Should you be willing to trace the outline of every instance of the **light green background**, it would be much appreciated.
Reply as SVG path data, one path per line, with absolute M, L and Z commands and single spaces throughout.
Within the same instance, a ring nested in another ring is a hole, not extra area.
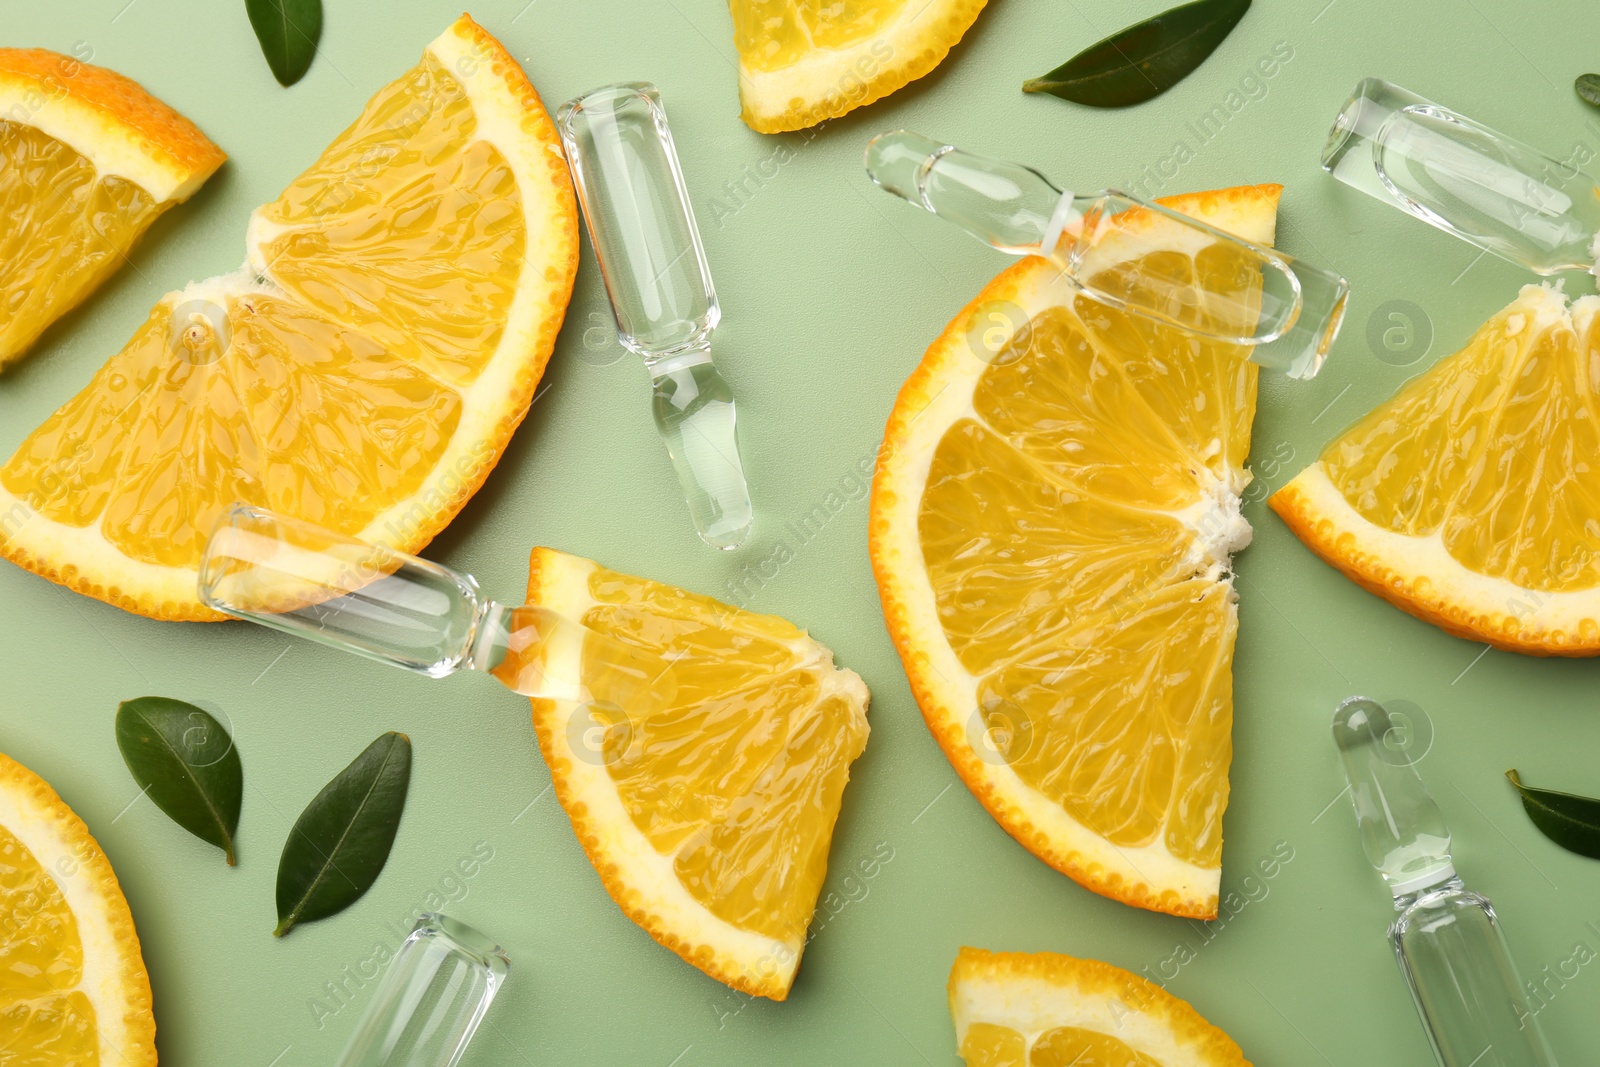
M 1263 378 L 1255 465 L 1266 487 L 1280 486 L 1332 436 L 1414 373 L 1457 346 L 1528 279 L 1519 271 L 1338 185 L 1315 166 L 1326 126 L 1358 77 L 1380 74 L 1560 155 L 1600 152 L 1600 118 L 1571 93 L 1573 76 L 1600 65 L 1600 28 L 1589 0 L 1261 0 L 1202 70 L 1156 103 L 1102 114 L 1017 89 L 1103 34 L 1158 9 L 1153 0 L 996 0 L 936 74 L 815 133 L 762 138 L 739 122 L 730 20 L 721 0 L 482 0 L 473 14 L 521 60 L 549 105 L 610 80 L 654 80 L 667 101 L 725 311 L 717 357 L 739 398 L 743 447 L 760 517 L 750 547 L 722 557 L 697 542 L 649 419 L 645 371 L 615 345 L 586 238 L 580 280 L 544 391 L 490 481 L 427 555 L 478 576 L 493 595 L 517 597 L 529 547 L 540 542 L 710 594 L 785 539 L 796 556 L 751 602 L 807 626 L 872 686 L 872 739 L 847 791 L 826 891 L 837 895 L 787 1004 L 751 1001 L 702 976 L 638 931 L 607 898 L 551 794 L 523 704 L 482 678 L 428 681 L 242 625 L 165 625 L 133 617 L 0 564 L 0 747 L 51 781 L 106 847 L 129 897 L 152 978 L 163 1061 L 176 1066 L 330 1064 L 373 989 L 350 979 L 443 887 L 450 912 L 503 938 L 515 966 L 467 1065 L 954 1064 L 944 987 L 957 946 L 1066 951 L 1157 975 L 1183 945 L 1192 957 L 1168 983 L 1262 1064 L 1423 1065 L 1430 1057 L 1382 935 L 1391 907 L 1363 864 L 1326 729 L 1335 701 L 1354 692 L 1414 703 L 1438 731 L 1422 768 L 1456 832 L 1459 869 L 1498 904 L 1525 977 L 1600 945 L 1600 865 L 1559 851 L 1530 829 L 1501 773 L 1514 765 L 1534 784 L 1600 793 L 1595 663 L 1526 659 L 1449 637 L 1365 594 L 1311 557 L 1252 493 L 1256 543 L 1241 556 L 1233 800 L 1226 819 L 1224 886 L 1254 898 L 1218 931 L 1100 899 L 1044 866 L 1003 833 L 958 782 L 921 722 L 884 629 L 865 549 L 866 503 L 853 499 L 810 544 L 786 530 L 873 452 L 898 386 L 945 323 L 1004 260 L 870 186 L 858 161 L 870 134 L 902 125 L 990 154 L 1029 160 L 1070 186 L 1133 182 L 1187 138 L 1195 158 L 1150 193 L 1282 180 L 1281 246 L 1343 271 L 1355 286 L 1350 316 L 1325 373 L 1310 385 Z M 32 359 L 0 381 L 0 456 L 82 385 L 166 290 L 239 265 L 247 211 L 275 194 L 456 16 L 460 0 L 329 1 L 321 56 L 300 86 L 280 90 L 259 55 L 239 0 L 72 0 L 5 5 L 0 43 L 88 49 L 194 118 L 232 157 L 194 201 L 168 214 L 106 290 L 50 332 Z M 301 806 L 379 731 L 406 730 L 416 748 L 412 794 L 391 860 L 373 891 L 345 915 L 272 939 L 277 851 Z M 117 702 L 147 693 L 191 699 L 230 722 L 247 770 L 238 870 L 138 798 L 112 739 Z M 1600 967 L 1589 965 L 1557 991 L 1540 1017 L 1565 1064 L 1592 1059 Z M 1433 347 L 1378 359 L 1367 337 L 1376 310 L 1396 298 L 1428 309 Z M 1237 89 L 1255 94 L 1207 144 L 1186 128 Z M 1244 82 L 1279 41 L 1293 57 L 1264 84 Z M 311 1001 L 344 980 L 351 1003 L 319 1021 Z M 481 842 L 494 858 L 463 883 L 449 874 Z M 1245 879 L 1276 847 L 1294 854 L 1270 881 Z M 781 168 L 730 193 L 786 144 Z M 868 881 L 858 865 L 893 852 Z

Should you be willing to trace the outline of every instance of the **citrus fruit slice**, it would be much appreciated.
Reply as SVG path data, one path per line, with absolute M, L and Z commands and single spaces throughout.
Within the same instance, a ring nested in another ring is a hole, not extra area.
M 873 102 L 934 70 L 977 18 L 987 0 L 730 0 L 739 65 L 739 84 L 743 121 L 760 133 L 800 130 Z
M 533 723 L 559 799 L 607 891 L 626 914 L 656 940 L 705 973 L 743 992 L 783 1001 L 794 979 L 826 870 L 829 847 L 850 765 L 866 746 L 868 690 L 856 673 L 835 667 L 829 650 L 783 619 L 747 612 L 682 590 L 607 570 L 590 561 L 541 547 L 532 553 L 528 603 L 556 611 L 667 664 L 662 678 L 645 680 L 647 695 L 586 643 L 554 642 L 524 655 L 539 655 L 545 675 L 580 679 L 588 702 L 533 700 Z
M 949 979 L 949 998 L 959 1054 L 969 1067 L 1249 1067 L 1238 1045 L 1185 1002 L 1143 978 L 1101 962 L 1052 953 L 996 953 L 962 947 Z
M 1270 505 L 1314 552 L 1365 588 L 1456 635 L 1512 651 L 1541 655 L 1588 656 L 1600 654 L 1600 490 L 1590 469 L 1600 449 L 1600 297 L 1584 296 L 1571 305 L 1554 289 L 1529 284 L 1510 305 L 1487 321 L 1460 351 L 1440 362 L 1327 446 L 1319 459 L 1271 497 Z
M 38 1067 L 144 1067 L 157 1063 L 150 985 L 129 909 L 108 860 L 85 826 L 46 783 L 23 766 L 0 753 L 0 914 L 5 916 L 0 959 L 0 1060 Z
M 1050 262 L 1034 256 L 1001 273 L 946 329 L 902 388 L 888 424 L 872 496 L 869 542 L 887 623 L 927 723 L 960 777 L 1005 829 L 1039 857 L 1096 892 L 1143 907 L 1197 918 L 1216 915 L 1232 714 L 1231 659 L 1237 623 L 1230 558 L 1251 536 L 1239 509 L 1256 391 L 1256 370 L 1237 349 L 1192 338 L 1075 295 Z M 1125 285 L 1151 271 L 1187 280 L 1199 301 L 1250 299 L 1261 283 L 1229 249 L 1149 212 L 1129 212 L 1095 240 L 1080 269 L 1097 286 Z M 1261 244 L 1272 240 L 1279 186 L 1256 186 L 1169 198 L 1162 203 Z
M 465 16 L 430 45 L 419 65 L 373 97 L 362 115 L 280 199 L 256 211 L 249 228 L 247 267 L 169 295 L 82 392 L 40 425 L 0 471 L 0 554 L 63 585 L 141 614 L 168 619 L 216 619 L 197 599 L 196 569 L 208 532 L 222 510 L 237 499 L 411 553 L 444 527 L 487 477 L 528 408 L 564 315 L 577 264 L 576 205 L 554 126 L 521 69 L 494 39 Z
M 124 76 L 45 49 L 0 48 L 0 211 L 8 221 L 0 246 L 0 369 L 19 359 L 49 325 L 81 301 L 120 267 L 134 243 L 160 214 L 191 196 L 227 158 L 192 123 Z

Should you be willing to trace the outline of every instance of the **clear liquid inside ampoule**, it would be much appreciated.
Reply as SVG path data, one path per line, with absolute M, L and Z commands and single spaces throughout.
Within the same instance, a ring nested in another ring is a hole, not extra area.
M 653 392 L 652 406 L 655 422 L 665 444 L 700 536 L 710 546 L 730 550 L 744 543 L 753 523 L 753 510 L 737 444 L 736 413 L 732 392 L 706 353 L 694 352 L 652 362 Z
M 472 579 L 431 562 L 358 541 L 305 522 L 256 508 L 236 506 L 224 515 L 208 544 L 199 575 L 199 595 L 213 609 L 324 644 L 437 678 L 459 669 L 485 603 Z
M 1527 998 L 1492 904 L 1485 897 L 1465 889 L 1459 879 L 1452 880 L 1396 902 L 1402 909 L 1390 929 L 1391 942 L 1439 1063 L 1445 1067 L 1555 1067 L 1555 1060 L 1536 1019 L 1544 1001 L 1537 1004 Z
M 1366 79 L 1359 86 L 1336 120 L 1323 155 L 1323 167 L 1342 181 L 1495 254 L 1541 274 L 1592 267 L 1595 258 L 1592 243 L 1600 229 L 1600 197 L 1595 182 L 1572 161 L 1560 161 L 1404 89 L 1376 79 Z
M 581 193 L 590 233 L 625 347 L 645 356 L 671 351 L 707 338 L 721 316 L 672 149 L 663 114 L 654 93 L 637 86 L 619 86 L 595 92 L 563 108 L 560 116 L 570 138 L 575 164 L 582 171 Z

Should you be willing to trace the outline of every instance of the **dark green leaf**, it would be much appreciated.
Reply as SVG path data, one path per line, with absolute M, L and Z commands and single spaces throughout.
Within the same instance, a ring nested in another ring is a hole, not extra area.
M 279 937 L 298 923 L 313 921 L 336 914 L 361 897 L 378 877 L 386 862 L 402 816 L 410 778 L 411 744 L 404 734 L 391 732 L 381 735 L 315 797 L 295 823 L 281 856 L 276 891 L 279 923 L 273 934 Z
M 234 842 L 242 804 L 242 767 L 238 753 L 227 730 L 207 712 L 186 702 L 162 697 L 144 697 L 124 702 L 119 706 L 115 727 L 118 746 L 133 778 L 163 812 L 192 834 L 222 849 L 230 866 L 236 863 Z
M 1195 0 L 1126 28 L 1090 46 L 1045 76 L 1024 82 L 1023 91 L 1048 93 L 1070 101 L 1101 108 L 1125 107 L 1151 99 L 1170 89 L 1200 65 L 1220 44 L 1249 9 L 1251 0 Z
M 322 27 L 322 13 L 321 0 L 245 0 L 248 16 L 269 66 L 279 83 L 288 87 L 302 78 L 313 61 Z
M 1592 105 L 1600 107 L 1600 74 L 1589 73 L 1579 76 L 1574 83 L 1574 89 L 1581 98 Z
M 1531 822 L 1550 840 L 1565 849 L 1590 858 L 1600 859 L 1600 800 L 1565 793 L 1524 787 L 1516 770 L 1508 770 L 1506 775 L 1518 792 Z

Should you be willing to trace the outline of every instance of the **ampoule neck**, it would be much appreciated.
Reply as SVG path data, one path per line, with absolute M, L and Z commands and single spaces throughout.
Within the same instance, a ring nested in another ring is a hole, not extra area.
M 463 658 L 462 665 L 468 669 L 489 674 L 502 662 L 506 655 L 510 630 L 510 608 L 496 601 L 481 597 L 478 606 L 467 653 Z
M 685 344 L 662 350 L 639 352 L 653 380 L 688 368 L 713 362 L 710 333 L 708 329 L 700 335 Z
M 1431 901 L 1450 895 L 1464 894 L 1469 893 L 1462 878 L 1451 866 L 1447 873 L 1429 884 L 1411 887 L 1393 887 L 1393 902 L 1397 913 L 1404 913 L 1411 910 L 1420 904 L 1425 906 Z
M 1054 218 L 1073 200 L 1038 171 L 1021 164 L 985 158 L 904 130 L 879 135 L 868 145 L 865 162 L 869 174 L 880 187 L 951 222 L 991 246 L 1012 254 L 1050 253 L 1042 246 Z M 1058 237 L 1066 221 L 1060 220 L 1054 229 Z
M 481 610 L 470 653 L 463 666 L 490 676 L 515 693 L 541 699 L 585 700 L 588 696 L 581 682 L 581 649 L 589 636 L 609 650 L 614 642 L 589 632 L 586 627 L 547 608 L 529 605 L 510 606 L 486 600 Z

